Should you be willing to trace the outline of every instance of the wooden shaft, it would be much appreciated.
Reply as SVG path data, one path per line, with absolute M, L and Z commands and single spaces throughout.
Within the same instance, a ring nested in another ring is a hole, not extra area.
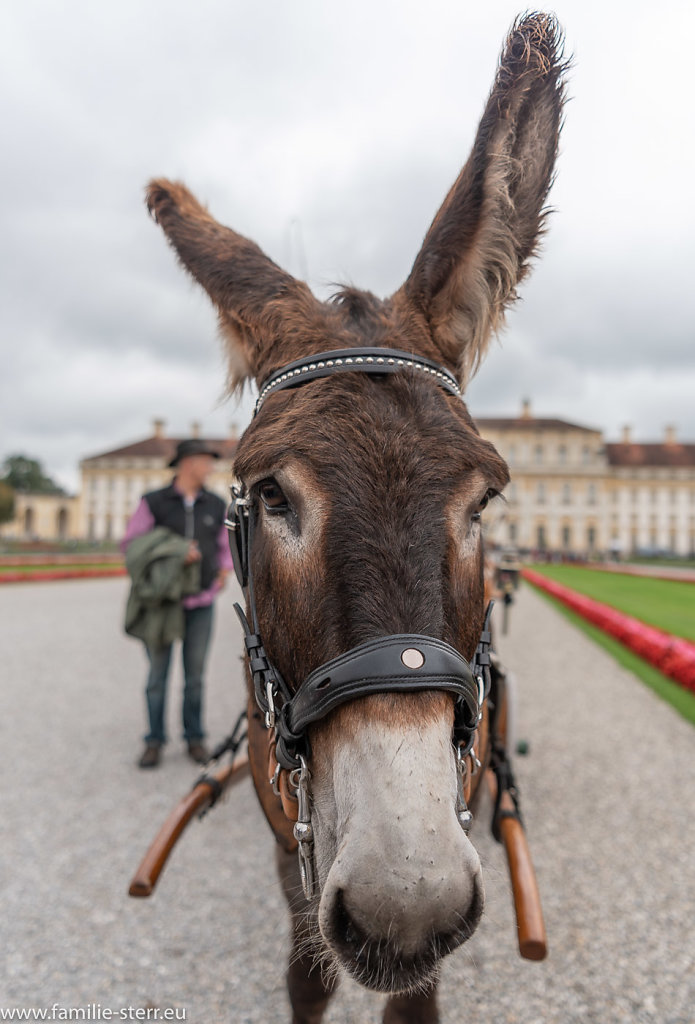
M 539 961 L 545 959 L 547 952 L 547 939 L 537 882 L 524 829 L 519 819 L 506 817 L 499 821 L 500 832 L 507 859 L 511 882 L 517 923 L 517 936 L 520 955 L 526 959 Z M 497 779 L 492 769 L 485 772 L 491 800 L 495 804 L 497 793 Z M 510 793 L 504 792 L 500 804 L 500 811 L 515 813 L 515 808 Z
M 543 960 L 547 954 L 547 940 L 537 882 L 524 829 L 519 820 L 511 817 L 502 817 L 499 824 L 501 835 L 507 858 L 512 887 L 517 925 L 519 951 L 523 958 L 536 961 Z M 503 793 L 500 806 L 501 811 L 514 812 L 514 805 L 509 793 Z
M 184 797 L 171 812 L 148 849 L 130 884 L 129 896 L 143 898 L 150 896 L 173 848 L 181 834 L 194 815 L 206 809 L 212 801 L 215 787 L 203 781 Z M 223 767 L 212 774 L 222 791 L 249 775 L 248 757 L 244 756 L 239 758 L 234 764 Z

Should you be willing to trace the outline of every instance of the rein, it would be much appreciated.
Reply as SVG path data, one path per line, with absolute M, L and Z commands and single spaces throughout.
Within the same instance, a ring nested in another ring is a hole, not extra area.
M 295 821 L 293 833 L 298 846 L 301 876 L 306 899 L 311 899 L 317 889 L 313 851 L 308 764 L 311 754 L 307 729 L 339 706 L 361 697 L 384 693 L 444 690 L 455 695 L 453 742 L 456 753 L 458 787 L 456 813 L 463 830 L 468 831 L 473 819 L 466 799 L 472 775 L 481 767 L 474 749 L 478 727 L 483 718 L 483 707 L 490 690 L 490 616 L 493 602 L 489 601 L 478 646 L 470 662 L 442 639 L 416 634 L 393 634 L 364 642 L 313 670 L 293 693 L 266 653 L 260 634 L 250 555 L 253 545 L 254 517 L 250 499 L 244 488 L 233 487 L 226 522 L 235 572 L 246 597 L 252 624 L 238 604 L 234 605 L 243 628 L 255 700 L 269 735 L 270 782 L 288 817 Z M 460 388 L 452 373 L 430 360 L 390 348 L 352 348 L 325 352 L 291 363 L 274 373 L 261 385 L 254 416 L 270 394 L 342 372 L 360 372 L 375 376 L 407 371 L 423 374 L 451 394 L 461 398 Z

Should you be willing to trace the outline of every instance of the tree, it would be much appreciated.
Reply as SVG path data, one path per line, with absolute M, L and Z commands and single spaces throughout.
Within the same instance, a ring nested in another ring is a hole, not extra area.
M 17 493 L 44 493 L 63 494 L 63 489 L 44 473 L 41 463 L 37 460 L 29 458 L 23 455 L 15 455 L 7 457 L 3 465 L 3 474 L 2 481 Z
M 14 518 L 15 508 L 15 496 L 14 491 L 10 485 L 4 480 L 0 480 L 0 523 L 10 522 Z

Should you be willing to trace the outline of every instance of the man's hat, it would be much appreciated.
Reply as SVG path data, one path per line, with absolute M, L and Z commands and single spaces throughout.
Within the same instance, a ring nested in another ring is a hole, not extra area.
M 168 464 L 170 468 L 174 467 L 184 458 L 189 456 L 204 455 L 208 455 L 219 460 L 220 457 L 219 452 L 213 449 L 209 443 L 201 439 L 193 438 L 181 441 L 177 445 L 176 452 L 174 457 Z

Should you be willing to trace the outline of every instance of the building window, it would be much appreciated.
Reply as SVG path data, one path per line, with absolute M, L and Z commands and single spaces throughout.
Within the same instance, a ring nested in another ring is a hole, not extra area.
M 539 465 L 543 463 L 543 446 L 539 444 L 535 446 L 534 453 L 534 458 L 535 464 Z
M 514 522 L 510 522 L 508 528 L 508 536 L 509 542 L 513 544 L 516 543 L 517 537 L 517 524 Z
M 582 460 L 584 465 L 588 465 L 591 461 L 591 453 L 590 449 L 588 445 L 584 445 L 582 449 Z
M 565 524 L 562 528 L 562 545 L 564 549 L 569 549 L 571 545 L 571 527 Z
M 571 498 L 572 500 L 571 491 L 571 485 L 568 483 L 564 483 L 562 490 L 562 502 L 567 505 L 571 504 Z
M 653 487 L 650 492 L 650 500 L 652 504 L 656 504 L 657 502 L 657 490 Z
M 596 540 L 596 532 L 594 526 L 589 526 L 587 530 L 587 541 L 589 549 L 592 550 L 594 549 Z
M 515 464 L 516 456 L 516 445 L 512 444 L 509 449 L 507 460 L 509 466 L 513 466 Z
M 545 504 L 545 486 L 544 482 L 540 481 L 537 486 L 537 504 Z
M 67 536 L 68 516 L 68 510 L 64 507 L 62 507 L 58 510 L 56 523 L 57 535 L 60 540 L 65 540 Z
M 544 551 L 546 547 L 546 542 L 545 527 L 543 524 L 539 524 L 537 528 L 537 546 L 539 550 Z
M 587 501 L 589 505 L 596 505 L 596 486 L 593 484 L 589 484 L 587 492 Z
M 567 460 L 567 447 L 563 444 L 558 447 L 558 461 L 560 465 L 565 465 Z

